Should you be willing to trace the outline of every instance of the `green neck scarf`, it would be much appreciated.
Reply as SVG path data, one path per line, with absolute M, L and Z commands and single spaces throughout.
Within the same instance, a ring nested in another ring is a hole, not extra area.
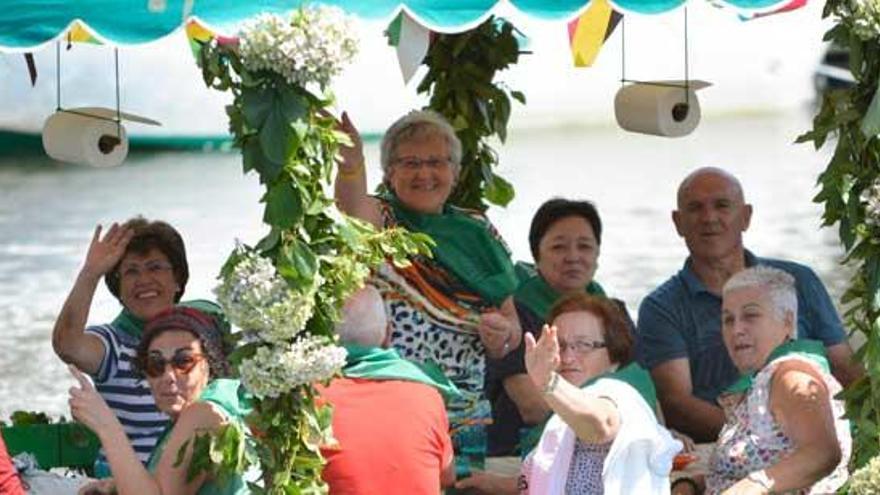
M 460 398 L 461 394 L 457 387 L 448 379 L 440 368 L 433 361 L 419 364 L 408 361 L 400 357 L 396 350 L 354 345 L 345 345 L 347 352 L 346 364 L 342 371 L 344 376 L 351 378 L 360 378 L 374 380 L 401 380 L 422 383 L 435 388 L 444 398 L 447 403 L 454 399 Z
M 588 387 L 604 377 L 625 382 L 634 388 L 650 407 L 652 411 L 656 411 L 656 390 L 649 373 L 637 363 L 634 362 L 616 370 L 601 374 L 589 380 L 581 386 L 582 389 Z M 537 425 L 521 438 L 519 446 L 521 455 L 525 457 L 537 445 L 549 419 L 548 417 L 541 424 Z
M 800 339 L 798 340 L 789 340 L 778 346 L 772 351 L 762 369 L 769 363 L 781 357 L 791 355 L 796 355 L 809 360 L 820 366 L 824 372 L 830 373 L 830 366 L 826 354 L 823 342 L 806 339 Z M 722 393 L 726 394 L 738 394 L 748 392 L 752 387 L 754 379 L 760 369 L 743 375 Z
M 111 324 L 114 328 L 139 341 L 144 328 L 145 322 L 137 317 L 127 309 L 123 307 L 123 309 Z
M 546 321 L 549 312 L 553 305 L 557 302 L 561 295 L 559 292 L 552 288 L 540 274 L 536 273 L 520 284 L 515 293 L 516 300 L 522 303 L 532 311 L 544 321 Z M 605 293 L 601 286 L 595 281 L 590 281 L 584 289 L 587 294 L 598 296 L 605 297 Z
M 396 220 L 411 231 L 427 234 L 433 239 L 435 245 L 432 249 L 434 259 L 442 266 L 450 271 L 470 289 L 476 292 L 490 303 L 497 306 L 516 289 L 518 281 L 510 255 L 506 248 L 489 230 L 488 225 L 457 208 L 445 205 L 441 214 L 425 214 L 412 211 L 403 206 L 395 195 L 387 194 L 381 197 L 391 206 Z

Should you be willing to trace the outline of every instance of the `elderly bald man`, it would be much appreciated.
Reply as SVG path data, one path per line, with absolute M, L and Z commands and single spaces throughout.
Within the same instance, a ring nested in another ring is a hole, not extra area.
M 332 426 L 338 445 L 322 449 L 327 461 L 323 476 L 333 494 L 341 495 L 374 493 L 436 494 L 455 480 L 453 452 L 444 400 L 458 392 L 439 369 L 434 373 L 401 358 L 394 349 L 386 349 L 389 327 L 382 298 L 374 287 L 368 285 L 353 295 L 343 308 L 343 317 L 336 330 L 349 355 L 342 377 L 335 379 L 325 388 L 319 388 L 321 396 L 334 406 Z
M 678 189 L 677 208 L 671 214 L 678 233 L 685 241 L 690 254 L 681 270 L 647 296 L 639 307 L 637 353 L 641 364 L 651 370 L 668 426 L 689 435 L 698 442 L 714 442 L 724 422 L 722 410 L 715 402 L 718 395 L 738 378 L 738 372 L 725 349 L 721 334 L 721 290 L 730 277 L 750 266 L 766 265 L 783 270 L 795 277 L 799 309 L 797 337 L 818 340 L 825 344 L 835 378 L 845 385 L 861 375 L 862 369 L 853 359 L 842 323 L 825 288 L 814 272 L 806 266 L 789 261 L 759 257 L 744 248 L 743 233 L 749 228 L 753 207 L 746 202 L 740 182 L 727 171 L 717 168 L 700 168 L 686 177 Z

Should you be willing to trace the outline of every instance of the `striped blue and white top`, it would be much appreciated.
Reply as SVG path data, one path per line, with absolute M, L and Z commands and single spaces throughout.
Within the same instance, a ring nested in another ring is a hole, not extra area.
M 168 416 L 157 409 L 146 380 L 139 375 L 132 369 L 139 340 L 113 327 L 110 323 L 104 325 L 88 327 L 85 331 L 101 338 L 105 346 L 105 353 L 97 374 L 93 376 L 96 388 L 119 419 L 139 459 L 145 464 L 169 420 Z M 102 447 L 98 462 L 107 461 Z

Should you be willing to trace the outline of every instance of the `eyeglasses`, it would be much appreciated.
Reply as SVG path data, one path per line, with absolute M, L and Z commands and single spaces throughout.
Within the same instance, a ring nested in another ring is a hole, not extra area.
M 607 347 L 607 343 L 600 341 L 592 341 L 580 340 L 569 342 L 558 340 L 560 354 L 564 353 L 566 350 L 570 350 L 575 353 L 581 355 L 586 355 L 594 350 Z
M 394 159 L 392 163 L 396 164 L 407 171 L 413 172 L 418 170 L 425 166 L 430 170 L 438 170 L 446 167 L 450 164 L 451 160 L 449 157 L 431 157 L 423 159 L 412 156 L 407 157 L 402 157 Z
M 117 273 L 117 276 L 122 279 L 134 280 L 140 277 L 140 275 L 145 273 L 154 276 L 159 274 L 165 271 L 172 270 L 173 266 L 169 262 L 158 260 L 151 260 L 141 265 L 133 263 L 120 267 Z
M 184 349 L 178 349 L 170 359 L 166 359 L 162 354 L 156 351 L 150 353 L 143 364 L 142 369 L 144 374 L 151 378 L 156 378 L 164 374 L 167 366 L 170 364 L 173 370 L 183 375 L 189 374 L 199 362 L 203 361 L 206 358 L 201 354 L 196 354 Z

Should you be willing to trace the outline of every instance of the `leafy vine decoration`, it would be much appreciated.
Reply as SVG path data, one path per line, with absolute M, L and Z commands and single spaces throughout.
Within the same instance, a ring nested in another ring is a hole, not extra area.
M 821 190 L 813 200 L 824 205 L 823 224 L 827 226 L 838 224 L 839 237 L 846 251 L 844 262 L 856 270 L 841 302 L 845 305 L 844 317 L 847 327 L 864 338 L 864 344 L 856 354 L 866 368 L 865 376 L 848 387 L 844 394 L 848 415 L 854 423 L 853 467 L 865 466 L 880 453 L 880 438 L 877 433 L 880 422 L 880 139 L 880 94 L 877 87 L 880 82 L 880 4 L 871 0 L 827 0 L 822 17 L 834 17 L 837 22 L 825 35 L 824 39 L 848 50 L 850 70 L 855 79 L 854 86 L 826 91 L 820 110 L 813 120 L 813 128 L 798 138 L 798 142 L 813 142 L 817 150 L 827 143 L 834 146 L 832 158 L 817 180 Z M 869 468 L 855 473 L 851 481 L 850 490 L 855 493 L 876 493 L 880 486 L 880 462 L 871 462 Z
M 246 388 L 253 394 L 254 411 L 247 420 L 255 442 L 233 425 L 212 434 L 194 438 L 190 476 L 206 471 L 219 478 L 258 465 L 262 482 L 249 486 L 254 494 L 326 493 L 321 474 L 324 461 L 319 448 L 330 441 L 331 409 L 319 402 L 313 384 L 333 378 L 345 362 L 345 350 L 335 344 L 334 326 L 344 300 L 361 285 L 372 269 L 387 260 L 403 266 L 411 255 L 431 253 L 427 237 L 396 229 L 377 231 L 370 225 L 339 213 L 327 193 L 339 146 L 349 144 L 347 135 L 337 130 L 337 121 L 330 113 L 334 101 L 328 85 L 355 53 L 356 43 L 341 11 L 327 7 L 305 7 L 286 17 L 264 14 L 247 23 L 237 38 L 216 37 L 201 46 L 198 60 L 207 86 L 232 93 L 234 102 L 226 108 L 235 145 L 242 151 L 244 173 L 255 171 L 265 189 L 263 222 L 272 230 L 254 246 L 238 245 L 221 270 L 217 298 L 232 323 L 239 328 L 239 347 L 232 356 Z
M 497 73 L 518 62 L 521 52 L 516 28 L 508 21 L 492 16 L 474 29 L 457 34 L 435 34 L 424 62 L 429 70 L 417 87 L 417 92 L 431 94 L 428 107 L 444 116 L 452 125 L 462 143 L 462 167 L 457 185 L 448 201 L 462 207 L 483 210 L 487 209 L 489 203 L 505 207 L 514 197 L 514 188 L 509 182 L 495 173 L 494 169 L 498 164 L 498 156 L 489 143 L 490 138 L 496 137 L 503 143 L 507 137 L 507 127 L 511 111 L 511 97 L 525 105 L 526 99 L 522 92 L 510 90 L 503 84 L 493 82 Z

